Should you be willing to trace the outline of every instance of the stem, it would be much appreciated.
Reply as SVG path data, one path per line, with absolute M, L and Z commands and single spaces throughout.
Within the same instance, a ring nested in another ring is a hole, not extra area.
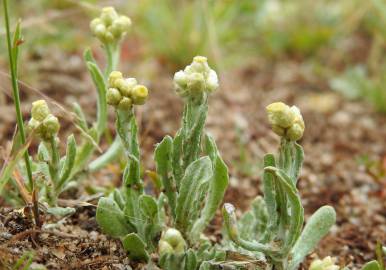
M 59 155 L 57 147 L 57 142 L 55 136 L 52 136 L 51 140 L 50 138 L 51 154 L 52 154 L 51 159 L 52 157 L 51 163 L 54 170 L 53 183 L 55 187 L 55 188 L 59 181 L 59 176 L 58 172 L 60 159 L 59 160 Z
M 4 13 L 6 29 L 7 41 L 8 52 L 10 65 L 12 86 L 13 90 L 13 96 L 16 113 L 17 123 L 18 128 L 20 132 L 21 141 L 23 145 L 26 143 L 26 138 L 24 128 L 22 115 L 20 107 L 20 100 L 18 84 L 17 85 L 16 63 L 17 59 L 13 59 L 11 40 L 10 31 L 9 21 L 8 6 L 8 0 L 3 0 Z M 32 191 L 34 188 L 31 165 L 29 157 L 28 149 L 26 149 L 24 156 L 28 178 L 28 185 L 29 191 Z
M 120 47 L 116 44 L 106 44 L 105 47 L 106 54 L 107 60 L 106 68 L 104 74 L 106 80 L 111 72 L 117 68 L 118 61 L 120 52 L 119 53 L 119 49 Z

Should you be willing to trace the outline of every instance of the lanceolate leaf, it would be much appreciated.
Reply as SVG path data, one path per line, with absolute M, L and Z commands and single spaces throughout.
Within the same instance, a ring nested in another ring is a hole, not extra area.
M 204 157 L 197 160 L 190 165 L 188 167 L 182 180 L 179 194 L 177 199 L 176 220 L 178 227 L 182 228 L 186 228 L 188 224 L 187 216 L 189 216 L 190 206 L 197 190 L 200 184 L 204 182 L 209 180 L 212 175 L 211 161 L 208 157 Z
M 65 162 L 62 170 L 60 174 L 60 178 L 59 182 L 56 187 L 56 188 L 59 193 L 61 189 L 65 184 L 67 180 L 68 180 L 74 165 L 76 154 L 76 150 L 77 148 L 75 139 L 73 135 L 70 135 L 67 140 L 67 146 Z
M 155 150 L 155 154 L 154 156 L 156 164 L 157 173 L 161 178 L 163 186 L 166 195 L 168 199 L 168 202 L 173 216 L 175 219 L 176 195 L 176 186 L 173 178 L 171 174 L 171 170 L 172 166 L 171 162 L 171 158 L 173 142 L 170 136 L 166 136 L 157 146 Z
M 291 252 L 293 257 L 291 264 L 289 269 L 296 269 L 299 264 L 304 258 L 307 255 L 312 251 L 321 239 L 326 235 L 333 224 L 335 224 L 336 216 L 335 211 L 332 207 L 328 206 L 323 206 L 316 211 L 310 218 L 307 223 L 303 231 L 294 246 Z
M 208 193 L 202 213 L 200 218 L 194 223 L 192 230 L 194 237 L 198 237 L 199 235 L 205 228 L 214 216 L 216 211 L 220 205 L 224 196 L 229 180 L 228 173 L 228 169 L 224 162 L 221 158 L 218 152 L 213 138 L 207 135 L 205 141 L 206 149 L 208 149 L 207 153 L 211 159 L 213 168 L 213 175 L 210 180 Z

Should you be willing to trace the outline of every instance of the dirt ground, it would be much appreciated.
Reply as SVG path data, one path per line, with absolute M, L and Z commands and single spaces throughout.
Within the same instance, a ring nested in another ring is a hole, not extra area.
M 329 90 L 326 82 L 322 81 L 308 69 L 296 62 L 286 61 L 279 64 L 269 64 L 258 59 L 252 64 L 220 75 L 221 89 L 211 97 L 207 128 L 215 137 L 231 173 L 231 182 L 224 201 L 233 203 L 241 210 L 247 209 L 249 203 L 257 194 L 261 194 L 261 160 L 265 152 L 277 151 L 278 139 L 270 130 L 264 110 L 266 105 L 274 101 L 281 101 L 299 106 L 302 111 L 306 125 L 305 135 L 301 142 L 305 151 L 305 161 L 299 185 L 307 218 L 319 207 L 325 204 L 333 205 L 337 212 L 337 223 L 304 265 L 313 257 L 336 256 L 340 264 L 357 270 L 365 262 L 375 257 L 374 251 L 377 241 L 386 244 L 386 143 L 386 116 L 374 112 L 370 106 L 361 102 L 350 102 Z M 21 210 L 8 207 L 0 200 L 0 238 L 0 268 L 16 260 L 27 250 L 35 250 L 34 263 L 44 265 L 49 269 L 124 269 L 128 262 L 120 243 L 100 233 L 95 220 L 95 205 L 78 207 L 76 214 L 59 221 L 46 216 L 46 224 L 56 224 L 41 231 L 34 231 Z M 24 119 L 28 119 L 29 104 L 43 93 L 67 108 L 73 100 L 77 100 L 92 118 L 95 113 L 95 95 L 79 54 L 67 55 L 56 52 L 51 55 L 36 56 L 32 58 L 39 76 L 34 87 L 21 85 Z M 152 78 L 144 78 L 151 91 L 149 103 L 137 112 L 141 130 L 142 154 L 145 168 L 155 168 L 152 161 L 154 146 L 166 134 L 174 134 L 179 125 L 181 102 L 172 89 L 171 76 L 157 64 Z M 8 152 L 15 123 L 13 106 L 10 98 L 0 92 L 0 144 L 3 157 Z M 79 189 L 70 194 L 65 194 L 64 198 L 85 200 L 88 185 L 119 185 L 119 167 L 113 164 L 96 175 L 90 175 Z M 54 112 L 61 116 L 63 137 L 71 130 L 71 121 L 66 113 L 51 103 Z M 219 233 L 222 218 L 218 216 L 213 222 L 211 229 Z M 375 165 L 371 166 L 360 160 L 373 160 Z M 90 204 L 96 204 L 96 200 L 90 200 Z M 3 84 L 1 90 L 8 89 Z M 115 121 L 110 121 L 111 129 Z

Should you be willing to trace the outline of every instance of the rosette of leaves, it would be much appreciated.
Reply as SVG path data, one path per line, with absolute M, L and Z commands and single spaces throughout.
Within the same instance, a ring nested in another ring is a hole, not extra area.
M 235 209 L 231 204 L 224 204 L 223 213 L 226 232 L 228 238 L 225 245 L 243 253 L 252 254 L 258 259 L 275 269 L 295 270 L 303 260 L 314 248 L 322 237 L 326 235 L 331 227 L 335 222 L 335 210 L 329 206 L 324 206 L 317 210 L 309 219 L 303 229 L 304 212 L 296 185 L 300 173 L 304 155 L 302 147 L 295 141 L 302 137 L 304 129 L 304 124 L 298 109 L 293 109 L 282 103 L 276 103 L 267 107 L 270 123 L 281 128 L 280 132 L 274 131 L 282 138 L 278 155 L 268 154 L 264 157 L 263 190 L 264 198 L 258 198 L 254 201 L 252 210 L 244 214 L 238 223 L 236 218 Z M 296 124 L 297 126 L 293 133 L 291 130 Z

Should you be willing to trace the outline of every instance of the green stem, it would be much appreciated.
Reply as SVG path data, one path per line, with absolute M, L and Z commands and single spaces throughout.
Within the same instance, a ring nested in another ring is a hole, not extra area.
M 105 47 L 107 62 L 104 74 L 106 80 L 111 72 L 117 68 L 119 57 L 120 51 L 119 53 L 119 48 L 118 44 L 106 44 Z
M 18 84 L 17 85 L 16 63 L 17 59 L 13 59 L 12 50 L 10 31 L 9 21 L 8 6 L 8 0 L 3 0 L 4 13 L 6 29 L 7 39 L 8 52 L 10 65 L 12 86 L 13 90 L 13 96 L 16 113 L 17 123 L 18 128 L 20 132 L 21 141 L 23 145 L 26 143 L 26 138 L 24 128 L 22 115 L 20 107 L 20 98 Z M 28 178 L 28 187 L 31 192 L 34 188 L 34 185 L 32 176 L 32 172 L 31 165 L 29 157 L 28 148 L 25 152 L 24 157 Z
M 51 158 L 52 158 L 51 163 L 52 166 L 54 171 L 52 172 L 54 173 L 53 178 L 53 183 L 55 187 L 55 188 L 59 181 L 59 171 L 58 173 L 59 168 L 59 164 L 60 160 L 58 150 L 56 138 L 53 135 L 51 139 L 50 138 L 51 154 L 52 155 Z

